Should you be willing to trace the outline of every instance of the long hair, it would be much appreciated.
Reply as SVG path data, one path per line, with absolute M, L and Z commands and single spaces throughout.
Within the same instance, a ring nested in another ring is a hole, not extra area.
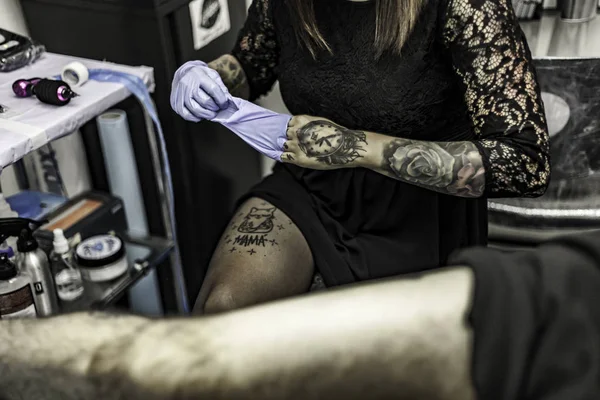
M 417 22 L 426 0 L 376 0 L 376 24 L 374 45 L 378 57 L 387 52 L 399 54 Z M 314 10 L 314 1 L 330 1 L 328 0 L 287 0 L 293 15 L 295 33 L 298 41 L 308 48 L 314 59 L 318 49 L 325 50 L 332 54 L 332 50 L 318 28 Z

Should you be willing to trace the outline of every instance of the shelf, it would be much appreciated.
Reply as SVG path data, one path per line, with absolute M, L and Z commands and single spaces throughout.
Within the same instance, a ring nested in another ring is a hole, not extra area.
M 87 122 L 129 97 L 131 93 L 122 84 L 114 83 L 90 81 L 74 90 L 79 96 L 64 106 L 60 107 L 43 104 L 35 98 L 17 98 L 12 91 L 12 85 L 15 80 L 37 77 L 49 77 L 59 75 L 63 67 L 74 61 L 79 61 L 90 69 L 109 69 L 134 75 L 142 79 L 150 91 L 154 91 L 154 73 L 151 67 L 134 67 L 55 54 L 46 52 L 36 63 L 8 73 L 0 73 L 0 105 L 6 107 L 6 112 L 0 114 L 0 171 L 28 154 L 52 141 L 75 131 Z
M 543 228 L 537 229 L 533 228 L 513 227 L 489 223 L 489 240 L 498 243 L 511 243 L 515 245 L 530 246 L 535 246 L 543 242 L 551 240 L 559 237 L 588 232 L 598 232 L 600 229 L 588 228 L 577 229 L 569 228 L 562 229 L 554 228 Z
M 109 308 L 125 295 L 129 289 L 152 270 L 156 268 L 166 261 L 173 248 L 173 243 L 166 239 L 155 237 L 149 237 L 143 238 L 125 234 L 120 236 L 124 239 L 129 263 L 129 269 L 127 273 L 114 281 L 99 283 L 84 281 L 85 292 L 79 299 L 69 302 L 60 302 L 61 313 L 94 310 L 103 310 Z

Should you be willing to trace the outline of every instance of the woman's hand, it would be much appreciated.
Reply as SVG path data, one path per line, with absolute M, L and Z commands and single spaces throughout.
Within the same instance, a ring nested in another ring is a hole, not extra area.
M 208 67 L 206 63 L 199 61 L 190 61 L 181 66 L 175 74 L 172 84 L 172 90 L 170 100 L 172 109 L 184 119 L 193 122 L 198 122 L 203 119 L 210 120 L 214 118 L 219 111 L 227 107 L 229 100 L 229 93 L 218 72 Z
M 367 145 L 367 137 L 365 132 L 344 128 L 327 119 L 302 115 L 293 117 L 288 124 L 287 135 L 287 140 L 284 145 L 284 152 L 281 157 L 282 162 L 294 164 L 306 168 L 324 170 L 353 167 L 357 167 L 366 153 Z

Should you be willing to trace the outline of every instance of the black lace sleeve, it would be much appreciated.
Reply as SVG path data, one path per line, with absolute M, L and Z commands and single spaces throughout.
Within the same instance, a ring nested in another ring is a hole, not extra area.
M 232 54 L 241 64 L 250 86 L 250 101 L 254 100 L 268 92 L 272 87 L 277 79 L 277 70 L 280 53 L 270 7 L 270 0 L 254 0 L 249 9 L 247 19 L 240 33 Z
M 535 197 L 543 194 L 548 184 L 550 173 L 549 150 L 549 137 L 541 95 L 528 46 L 514 13 L 510 0 L 450 0 L 444 22 L 443 39 L 451 54 L 454 69 L 464 85 L 465 99 L 477 138 L 475 142 L 482 156 L 486 173 L 486 191 L 489 197 L 514 197 L 518 196 Z

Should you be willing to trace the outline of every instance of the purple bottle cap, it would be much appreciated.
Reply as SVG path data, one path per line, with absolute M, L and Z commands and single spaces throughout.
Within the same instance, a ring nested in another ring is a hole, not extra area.
M 0 253 L 3 253 L 7 254 L 8 258 L 10 258 L 14 257 L 14 251 L 11 246 L 7 248 L 4 249 L 0 249 Z

